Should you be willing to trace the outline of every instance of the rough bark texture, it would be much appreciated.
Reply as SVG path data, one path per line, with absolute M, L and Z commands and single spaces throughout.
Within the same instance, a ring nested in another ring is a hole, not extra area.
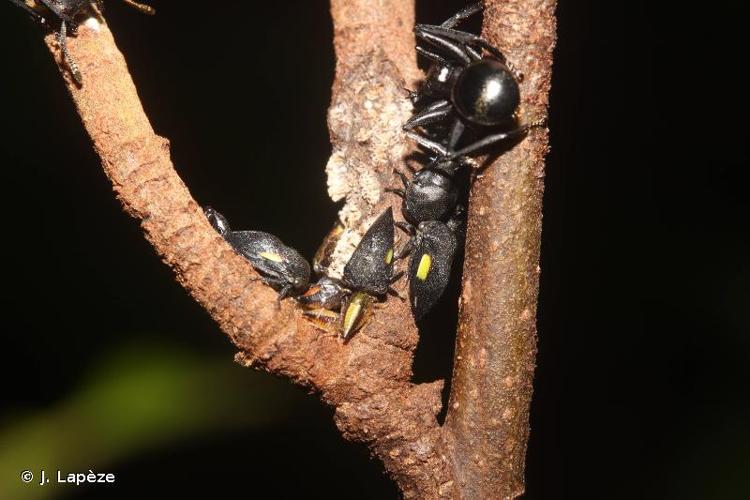
M 334 43 L 336 54 L 336 76 L 333 86 L 328 122 L 333 152 L 326 168 L 329 194 L 334 201 L 347 200 L 339 215 L 346 229 L 334 251 L 331 268 L 333 276 L 338 277 L 368 224 L 363 224 L 363 218 L 377 216 L 386 205 L 393 204 L 396 217 L 400 217 L 399 200 L 392 195 L 384 196 L 384 187 L 400 184 L 393 174 L 394 170 L 403 169 L 403 158 L 411 150 L 400 128 L 410 115 L 412 108 L 404 88 L 414 86 L 421 75 L 416 65 L 412 28 L 414 24 L 414 1 L 384 0 L 375 3 L 370 0 L 332 0 L 331 8 L 334 24 Z
M 165 262 L 173 268 L 181 285 L 207 310 L 239 349 L 238 361 L 281 375 L 320 393 L 322 399 L 335 408 L 336 423 L 348 439 L 369 444 L 407 497 L 435 498 L 451 474 L 436 416 L 441 406 L 442 381 L 417 385 L 411 383 L 413 353 L 419 338 L 407 303 L 390 297 L 365 328 L 344 346 L 339 338 L 313 328 L 289 299 L 278 305 L 275 292 L 263 284 L 253 269 L 211 228 L 170 161 L 168 140 L 156 135 L 143 111 L 125 62 L 107 27 L 88 21 L 68 43 L 71 54 L 79 64 L 85 83 L 79 88 L 73 84 L 66 69 L 61 69 L 83 122 L 116 193 L 128 213 L 140 220 L 146 237 Z M 347 152 L 341 167 L 357 216 L 346 217 L 347 228 L 357 234 L 394 198 L 383 196 L 382 188 L 392 183 L 392 170 L 408 147 L 399 128 L 410 112 L 399 67 L 403 64 L 416 72 L 413 56 L 407 61 L 389 59 L 405 52 L 411 41 L 402 42 L 403 49 L 373 50 L 378 44 L 368 43 L 366 50 L 346 50 L 351 63 L 337 67 L 337 82 L 329 120 L 334 150 Z M 381 29 L 406 31 L 408 40 L 414 14 L 399 0 L 370 5 L 366 2 L 333 8 L 338 40 L 356 35 L 358 47 L 386 35 L 374 35 Z M 61 58 L 54 35 L 46 39 L 58 62 Z M 368 20 L 380 18 L 389 20 L 389 28 Z M 369 199 L 360 194 L 367 188 L 372 193 Z M 393 25 L 396 14 L 405 16 Z M 341 36 L 337 29 L 342 23 L 345 27 Z
M 455 461 L 456 497 L 464 499 L 495 498 L 513 498 L 523 493 L 525 455 L 529 431 L 529 412 L 536 352 L 536 309 L 538 290 L 544 168 L 544 158 L 548 149 L 547 129 L 535 129 L 520 143 L 493 161 L 473 186 L 471 195 L 455 363 L 446 427 L 451 441 L 451 453 Z M 526 76 L 521 88 L 522 99 L 520 122 L 526 123 L 545 117 L 547 110 L 555 32 L 555 0 L 500 0 L 487 2 L 482 35 L 504 52 Z
M 76 88 L 64 67 L 61 71 L 115 193 L 128 213 L 141 221 L 146 238 L 192 296 L 206 309 L 238 348 L 237 362 L 287 377 L 319 393 L 335 410 L 336 423 L 349 440 L 366 443 L 396 481 L 406 498 L 508 498 L 521 491 L 535 345 L 534 319 L 537 288 L 543 164 L 547 136 L 538 130 L 492 167 L 473 189 L 460 335 L 448 425 L 441 428 L 437 422 L 443 380 L 427 384 L 411 384 L 413 354 L 419 337 L 406 302 L 392 298 L 348 344 L 309 325 L 290 299 L 277 304 L 275 292 L 261 282 L 254 270 L 212 229 L 171 164 L 168 141 L 155 134 L 143 110 L 124 60 L 106 26 L 89 20 L 67 44 L 80 67 L 85 85 Z M 348 198 L 341 215 L 347 231 L 336 249 L 339 270 L 368 224 L 385 206 L 400 204 L 383 190 L 394 183 L 393 170 L 403 168 L 403 156 L 410 150 L 399 127 L 412 112 L 404 91 L 420 77 L 415 64 L 413 0 L 332 0 L 337 67 L 328 121 L 334 152 L 328 164 L 329 192 L 333 199 Z M 553 0 L 501 2 L 489 2 L 485 35 L 503 47 L 527 76 L 524 91 L 524 119 L 545 114 L 554 33 Z M 46 40 L 58 63 L 62 61 L 54 35 Z

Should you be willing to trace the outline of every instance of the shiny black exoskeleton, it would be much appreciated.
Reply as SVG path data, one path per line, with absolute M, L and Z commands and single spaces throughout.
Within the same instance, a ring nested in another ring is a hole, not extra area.
M 421 258 L 412 257 L 409 266 L 410 298 L 415 319 L 419 320 L 432 308 L 444 291 L 450 278 L 450 271 L 458 243 L 455 229 L 463 209 L 459 204 L 459 190 L 456 184 L 455 175 L 459 165 L 458 161 L 444 160 L 436 161 L 415 173 L 410 181 L 404 174 L 397 172 L 404 185 L 404 189 L 388 189 L 403 198 L 402 207 L 402 214 L 406 222 L 399 222 L 395 224 L 412 236 L 397 254 L 397 259 L 401 259 L 416 249 Z
M 432 125 L 453 117 L 453 122 L 444 142 L 436 142 L 433 137 L 426 137 L 410 132 L 409 136 L 424 146 L 425 141 L 430 145 L 429 149 L 434 152 L 442 148 L 444 156 L 451 159 L 469 155 L 496 143 L 520 136 L 528 130 L 527 126 L 515 127 L 515 114 L 520 102 L 519 80 L 521 76 L 498 49 L 479 36 L 454 29 L 458 23 L 481 11 L 484 5 L 480 2 L 467 7 L 440 25 L 416 25 L 415 32 L 417 38 L 428 45 L 429 49 L 418 45 L 417 52 L 434 62 L 419 90 L 411 94 L 416 106 L 429 99 L 433 100 L 404 124 L 405 130 Z M 469 144 L 460 146 L 460 141 L 467 126 L 474 128 L 479 137 Z M 493 128 L 500 128 L 499 133 L 487 133 Z
M 317 308 L 333 309 L 341 306 L 340 331 L 343 338 L 347 340 L 364 325 L 370 314 L 373 303 L 387 294 L 390 290 L 390 286 L 399 276 L 393 274 L 394 252 L 394 223 L 392 210 L 389 206 L 368 229 L 344 268 L 341 281 L 326 277 L 322 278 L 299 299 L 302 305 L 313 310 Z
M 410 181 L 402 172 L 396 172 L 403 184 L 403 189 L 392 188 L 388 190 L 394 192 L 403 198 L 402 205 L 402 215 L 410 224 L 417 225 L 423 221 L 444 220 L 453 214 L 458 201 L 459 193 L 451 172 L 437 168 L 423 168 L 414 174 Z
M 393 274 L 394 250 L 394 223 L 392 210 L 390 207 L 378 217 L 365 234 L 344 268 L 342 284 L 353 292 L 344 298 L 342 309 L 342 335 L 345 340 L 363 326 L 370 314 L 372 305 L 376 299 L 384 296 L 388 293 L 390 286 L 398 277 Z
M 342 284 L 340 280 L 326 276 L 322 276 L 315 284 L 311 285 L 305 293 L 298 298 L 298 302 L 304 307 L 312 309 L 315 308 L 323 308 L 333 310 L 340 308 L 341 304 L 344 299 L 350 292 Z
M 390 207 L 377 218 L 364 235 L 344 268 L 342 280 L 344 285 L 353 291 L 361 291 L 381 297 L 387 293 L 393 280 L 394 240 L 394 221 L 392 211 Z
M 273 235 L 262 231 L 232 231 L 226 218 L 213 208 L 205 207 L 204 212 L 208 220 L 217 232 L 240 254 L 247 259 L 263 278 L 266 282 L 279 292 L 279 300 L 291 295 L 299 295 L 307 290 L 310 277 L 310 267 L 307 261 L 294 249 L 285 245 L 280 239 Z
M 453 262 L 458 244 L 456 232 L 459 226 L 458 218 L 454 218 L 447 223 L 436 221 L 428 221 L 420 223 L 417 227 L 414 235 L 402 253 L 411 253 L 408 269 L 410 300 L 413 314 L 416 320 L 421 319 L 435 304 L 442 295 L 449 281 Z
M 15 5 L 23 9 L 36 21 L 52 30 L 51 22 L 60 23 L 57 31 L 59 44 L 65 61 L 77 85 L 82 85 L 82 76 L 77 65 L 69 53 L 66 41 L 68 30 L 74 33 L 82 16 L 87 15 L 96 15 L 96 11 L 101 11 L 101 0 L 35 0 L 31 2 L 20 0 L 9 0 Z M 152 15 L 156 12 L 151 6 L 132 0 L 121 0 L 125 3 L 146 14 Z

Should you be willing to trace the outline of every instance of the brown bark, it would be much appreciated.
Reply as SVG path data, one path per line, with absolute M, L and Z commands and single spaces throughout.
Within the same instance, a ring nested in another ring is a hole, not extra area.
M 525 455 L 529 431 L 529 410 L 536 353 L 536 307 L 538 294 L 544 163 L 548 142 L 546 129 L 535 129 L 515 147 L 495 159 L 473 186 L 471 193 L 455 364 L 446 426 L 449 431 L 456 468 L 457 498 L 513 498 L 523 493 Z M 555 0 L 507 0 L 487 2 L 482 35 L 502 50 L 526 77 L 521 85 L 522 104 L 519 121 L 528 123 L 544 117 L 547 111 L 555 33 Z
M 126 211 L 141 222 L 146 237 L 186 290 L 207 310 L 240 351 L 236 360 L 288 378 L 319 393 L 323 400 L 334 407 L 336 422 L 346 438 L 367 444 L 397 482 L 406 498 L 474 498 L 509 497 L 521 491 L 533 360 L 543 162 L 547 136 L 538 130 L 492 167 L 473 189 L 459 341 L 448 425 L 441 429 L 436 420 L 443 381 L 413 385 L 411 368 L 418 337 L 407 303 L 391 298 L 348 344 L 311 326 L 289 299 L 277 305 L 275 292 L 261 282 L 254 270 L 212 229 L 171 164 L 168 141 L 155 134 L 143 110 L 124 61 L 106 25 L 88 24 L 67 42 L 85 80 L 78 89 L 63 68 L 62 73 L 104 169 Z M 334 151 L 328 165 L 330 194 L 334 199 L 348 198 L 341 215 L 347 231 L 336 251 L 339 268 L 370 221 L 389 204 L 398 208 L 397 199 L 383 194 L 410 148 L 399 128 L 412 111 L 402 88 L 412 87 L 419 74 L 415 64 L 412 0 L 332 0 L 337 64 L 328 124 Z M 485 34 L 500 45 L 528 76 L 524 88 L 524 119 L 537 118 L 545 112 L 554 24 L 552 16 L 554 1 L 520 1 L 490 2 Z M 54 35 L 46 39 L 58 63 L 61 59 Z M 510 17 L 504 10 L 516 8 Z

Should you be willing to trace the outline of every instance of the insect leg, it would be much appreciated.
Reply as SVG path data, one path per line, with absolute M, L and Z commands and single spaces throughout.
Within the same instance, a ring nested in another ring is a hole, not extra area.
M 124 3 L 136 9 L 145 14 L 150 15 L 154 15 L 156 11 L 154 8 L 148 5 L 138 2 L 134 0 L 123 0 Z
M 455 118 L 451 131 L 451 133 L 448 144 L 448 150 L 454 150 L 460 139 L 465 129 L 464 125 L 460 118 Z
M 420 39 L 438 48 L 443 49 L 447 53 L 452 55 L 465 64 L 469 64 L 472 60 L 466 52 L 461 43 L 456 43 L 450 39 L 437 34 L 434 34 L 423 30 L 418 25 L 415 29 L 415 35 Z M 429 25 L 424 28 L 434 28 Z
M 544 119 L 530 124 L 524 125 L 513 130 L 487 136 L 457 151 L 452 152 L 445 155 L 448 159 L 454 159 L 474 153 L 488 146 L 511 139 L 515 139 L 524 135 L 531 129 L 544 125 Z
M 66 43 L 67 35 L 67 24 L 65 20 L 62 20 L 59 33 L 58 34 L 58 42 L 60 46 L 64 62 L 68 67 L 76 84 L 80 86 L 83 83 L 81 74 L 77 64 L 70 54 Z
M 478 2 L 468 6 L 463 9 L 445 21 L 439 26 L 447 28 L 452 28 L 458 24 L 462 21 L 483 10 L 484 7 L 483 2 Z
M 402 172 L 398 171 L 394 171 L 395 174 L 399 176 L 403 185 L 404 189 L 398 188 L 393 188 L 391 187 L 385 188 L 385 191 L 394 193 L 403 198 L 406 194 L 404 190 L 408 188 L 408 180 L 406 176 Z
M 440 121 L 449 115 L 452 109 L 448 100 L 441 100 L 432 104 L 410 118 L 403 126 L 403 130 L 409 130 L 421 126 L 429 125 Z
M 448 149 L 444 146 L 436 142 L 422 136 L 412 131 L 407 131 L 406 135 L 413 140 L 426 149 L 434 153 L 440 157 L 445 157 L 449 155 Z

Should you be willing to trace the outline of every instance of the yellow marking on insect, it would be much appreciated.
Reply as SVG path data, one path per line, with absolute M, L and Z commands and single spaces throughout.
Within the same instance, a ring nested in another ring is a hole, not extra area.
M 372 312 L 373 297 L 365 292 L 358 291 L 354 293 L 346 304 L 346 312 L 344 310 L 341 327 L 341 333 L 344 340 L 348 340 L 354 333 L 365 325 Z
M 423 254 L 420 260 L 417 271 L 416 276 L 419 280 L 424 281 L 426 280 L 431 269 L 432 265 L 432 257 L 428 254 Z
M 347 338 L 355 328 L 362 312 L 362 301 L 356 295 L 348 306 L 344 316 L 343 327 L 343 334 L 344 338 Z
M 279 255 L 275 253 L 269 252 L 261 252 L 260 251 L 259 256 L 267 260 L 279 263 L 283 262 L 283 258 Z
M 386 254 L 384 259 L 386 264 L 390 265 L 392 263 L 394 254 L 393 248 L 389 248 Z

